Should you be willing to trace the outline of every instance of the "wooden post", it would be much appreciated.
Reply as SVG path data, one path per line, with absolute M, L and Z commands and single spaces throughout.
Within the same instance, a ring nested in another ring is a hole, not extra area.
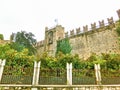
M 41 62 L 39 60 L 38 64 L 36 60 L 34 63 L 34 67 L 33 80 L 32 85 L 38 85 L 39 79 L 40 67 Z M 37 88 L 33 88 L 30 90 L 37 90 Z
M 72 63 L 68 64 L 70 63 L 67 63 L 67 85 L 72 85 Z
M 96 78 L 96 82 L 99 86 L 101 83 L 101 77 L 100 68 L 100 64 L 96 64 L 94 65 L 95 69 L 95 74 Z
M 3 72 L 6 60 L 1 60 L 0 58 L 0 83 L 1 81 Z

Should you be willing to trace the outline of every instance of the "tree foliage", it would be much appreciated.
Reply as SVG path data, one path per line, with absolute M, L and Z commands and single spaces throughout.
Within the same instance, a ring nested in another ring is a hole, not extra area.
M 29 55 L 28 49 L 24 49 L 20 52 L 19 52 L 16 50 L 10 47 L 10 44 L 1 44 L 0 47 L 0 59 L 6 59 L 7 61 L 7 65 L 14 66 L 19 66 L 17 65 L 22 66 L 31 65 L 33 62 L 35 57 L 33 56 L 35 55 Z
M 0 39 L 3 40 L 4 40 L 4 38 L 3 34 L 0 34 Z
M 14 41 L 13 46 L 15 50 L 20 51 L 24 49 L 25 48 L 27 48 L 29 52 L 30 55 L 35 54 L 36 50 L 35 48 L 36 40 L 35 38 L 34 40 L 34 34 L 30 33 L 32 32 L 27 33 L 26 31 L 20 31 L 22 32 L 18 32 L 12 36 L 11 35 L 11 39 L 15 40 Z
M 0 44 L 0 59 L 6 59 L 7 57 L 6 52 L 11 49 L 9 45 L 10 44 Z
M 101 55 L 97 55 L 94 53 L 86 60 L 84 60 L 80 58 L 79 57 L 76 53 L 76 55 L 67 54 L 63 54 L 62 52 L 59 52 L 56 57 L 52 57 L 47 55 L 47 53 L 43 53 L 45 54 L 41 57 L 40 61 L 41 59 L 41 63 L 42 67 L 51 69 L 58 68 L 64 68 L 62 69 L 66 68 L 66 63 L 71 63 L 73 64 L 73 68 L 76 69 L 83 69 L 90 70 L 94 70 L 94 64 L 99 64 L 101 65 L 101 69 L 108 70 L 119 70 L 120 68 L 120 54 L 106 54 L 102 53 Z
M 69 40 L 70 39 L 66 38 L 65 39 L 57 41 L 57 49 L 56 54 L 58 54 L 58 52 L 62 52 L 64 54 L 70 54 L 70 53 L 72 49 L 71 44 L 70 46 Z
M 109 70 L 119 70 L 120 68 L 120 54 L 102 54 L 103 59 L 106 60 L 106 68 Z

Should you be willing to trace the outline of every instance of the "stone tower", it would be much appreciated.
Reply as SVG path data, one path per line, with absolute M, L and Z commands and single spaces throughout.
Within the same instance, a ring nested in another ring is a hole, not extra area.
M 64 38 L 64 27 L 63 27 L 60 25 L 56 25 L 54 28 L 48 29 L 48 27 L 45 28 L 45 34 L 44 47 L 44 51 L 48 52 L 49 55 L 55 56 L 56 51 L 57 47 L 56 49 L 57 44 L 56 40 L 57 41 Z

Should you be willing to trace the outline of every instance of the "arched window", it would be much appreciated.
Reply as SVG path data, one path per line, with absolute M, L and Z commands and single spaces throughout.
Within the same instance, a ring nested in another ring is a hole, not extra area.
M 52 44 L 53 42 L 53 32 L 51 31 L 49 32 L 48 33 L 48 44 Z

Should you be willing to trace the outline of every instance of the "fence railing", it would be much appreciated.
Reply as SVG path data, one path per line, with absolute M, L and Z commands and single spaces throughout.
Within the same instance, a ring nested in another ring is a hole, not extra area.
M 99 77 L 95 75 L 99 72 L 95 72 L 97 71 L 97 69 L 93 70 L 94 69 L 90 70 L 76 69 L 72 69 L 71 67 L 67 67 L 67 69 L 63 69 L 59 68 L 55 69 L 40 69 L 40 64 L 35 64 L 38 65 L 33 67 L 35 68 L 19 68 L 19 70 L 20 74 L 14 74 L 15 70 L 16 72 L 18 68 L 13 67 L 9 67 L 5 66 L 4 69 L 2 76 L 1 82 L 1 87 L 4 87 L 4 85 L 12 87 L 16 84 L 15 88 L 16 87 L 20 87 L 18 86 L 23 85 L 23 87 L 29 88 L 33 87 L 46 88 L 52 87 L 53 88 L 58 88 L 56 87 L 63 88 L 69 88 L 67 87 L 74 88 L 83 88 L 82 86 L 86 85 L 85 88 L 87 88 L 92 85 L 93 86 L 96 88 L 99 86 L 99 88 L 102 84 L 102 87 L 108 87 L 110 85 L 114 87 L 114 84 L 118 85 L 118 89 L 120 86 L 120 70 L 116 71 L 102 70 L 99 69 L 101 68 L 98 68 L 101 73 L 101 79 L 100 84 L 96 83 L 99 81 L 95 78 Z M 46 85 L 50 87 L 48 87 L 44 86 Z M 68 82 L 72 82 L 73 83 L 68 83 Z M 70 66 L 69 64 L 68 66 Z M 34 80 L 34 84 L 33 82 Z M 38 73 L 39 72 L 41 73 Z M 36 83 L 37 82 L 39 83 Z M 26 86 L 27 85 L 29 86 Z
M 43 85 L 66 85 L 67 83 L 67 71 L 66 69 L 62 69 L 58 68 L 59 69 L 40 69 L 39 79 L 38 84 Z M 23 73 L 19 75 L 20 74 L 16 75 L 12 73 L 17 70 L 14 69 L 16 68 L 13 68 L 5 66 L 4 69 L 3 76 L 2 74 L 1 84 L 32 84 L 33 78 L 33 68 L 28 68 L 20 69 L 24 72 Z M 75 85 L 96 85 L 96 79 L 95 72 L 94 70 L 90 70 L 76 69 L 72 69 L 72 84 Z M 116 71 L 102 70 L 101 68 L 101 84 L 105 85 L 120 84 L 120 70 Z
M 1 81 L 1 84 L 31 84 L 32 83 L 33 73 L 33 68 L 22 68 L 24 67 L 19 68 L 17 67 L 13 67 L 5 66 L 4 69 Z
M 44 85 L 48 84 L 49 85 L 65 85 L 67 80 L 66 75 L 66 70 L 64 69 L 41 69 L 40 74 L 39 78 L 40 76 L 39 80 L 39 84 Z
M 42 85 L 66 85 L 67 78 L 66 77 L 66 70 L 60 70 L 60 74 L 55 73 L 58 71 L 56 70 L 51 70 L 45 69 L 47 70 L 42 70 L 40 71 L 39 84 Z M 73 73 L 72 80 L 72 84 L 75 85 L 92 85 L 90 84 L 95 85 L 96 83 L 96 78 L 94 74 L 92 77 L 91 72 L 94 72 L 94 70 L 86 71 L 78 69 L 74 70 L 73 69 L 72 75 Z M 32 84 L 32 81 L 33 75 L 9 75 L 3 74 L 1 81 L 1 84 Z M 107 73 L 109 71 L 106 71 L 106 74 L 105 76 L 102 76 L 102 81 L 100 82 L 104 85 L 115 84 L 120 84 L 120 76 L 109 76 L 111 75 Z M 120 73 L 118 70 L 116 73 L 120 74 Z M 28 74 L 34 73 L 32 72 Z M 89 74 L 87 73 L 90 72 Z M 82 72 L 82 76 L 81 74 Z M 90 77 L 89 75 L 90 73 Z

